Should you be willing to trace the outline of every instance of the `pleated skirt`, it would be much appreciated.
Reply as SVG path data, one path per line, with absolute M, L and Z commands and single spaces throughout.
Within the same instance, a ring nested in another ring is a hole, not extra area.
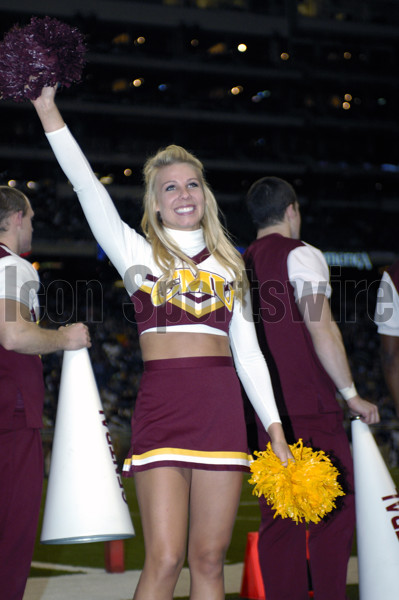
M 177 466 L 196 469 L 249 471 L 249 456 L 241 390 L 231 357 L 191 357 L 187 358 L 146 361 L 132 420 L 132 438 L 130 451 L 123 467 L 123 474 L 130 477 L 136 472 L 162 466 Z

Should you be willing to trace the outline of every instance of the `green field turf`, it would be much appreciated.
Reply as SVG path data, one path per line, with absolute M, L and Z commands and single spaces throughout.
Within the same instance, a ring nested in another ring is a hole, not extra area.
M 44 545 L 39 542 L 40 537 L 42 514 L 40 520 L 34 554 L 33 561 L 37 562 L 87 567 L 104 568 L 104 543 L 73 544 L 67 545 Z M 256 497 L 252 495 L 252 487 L 245 478 L 242 492 L 240 505 L 231 543 L 226 560 L 228 564 L 243 562 L 248 532 L 257 530 L 259 522 L 259 512 Z M 136 536 L 129 540 L 125 540 L 125 570 L 141 569 L 143 565 L 144 551 L 142 533 L 134 487 L 133 479 L 124 479 L 124 484 Z M 30 577 L 45 576 L 55 576 L 66 571 L 58 570 L 47 570 L 32 568 Z M 351 585 L 347 587 L 348 596 L 350 600 L 358 600 L 358 585 Z M 391 470 L 392 476 L 399 490 L 399 467 Z M 239 600 L 239 595 L 227 595 L 228 600 Z M 354 554 L 357 546 L 354 544 Z
M 88 567 L 104 567 L 104 543 L 75 544 L 65 545 L 44 545 L 39 542 L 41 528 L 42 514 L 41 514 L 34 554 L 33 561 Z M 233 534 L 233 539 L 227 557 L 227 563 L 234 563 L 243 562 L 246 542 L 248 532 L 257 530 L 259 522 L 259 511 L 256 497 L 252 495 L 252 487 L 245 479 L 243 487 L 240 505 Z M 136 534 L 135 538 L 125 541 L 125 564 L 126 570 L 141 569 L 143 565 L 144 549 L 141 525 L 134 487 L 134 481 L 131 477 L 123 480 L 129 507 Z M 38 576 L 38 569 L 32 569 L 31 576 Z

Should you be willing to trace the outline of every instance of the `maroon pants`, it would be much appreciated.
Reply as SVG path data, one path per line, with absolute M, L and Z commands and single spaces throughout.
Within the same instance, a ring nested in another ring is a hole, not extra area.
M 341 414 L 328 415 L 308 418 L 303 417 L 290 419 L 296 439 L 302 438 L 305 445 L 309 445 L 314 449 L 323 449 L 340 472 L 339 481 L 347 495 L 336 499 L 337 507 L 318 524 L 309 523 L 309 562 L 311 582 L 315 600 L 344 600 L 346 596 L 346 586 L 347 566 L 350 555 L 355 524 L 353 468 L 349 443 L 342 425 Z M 306 553 L 306 524 L 296 524 L 290 518 L 273 517 L 274 513 L 263 498 L 259 499 L 262 521 L 259 532 L 259 558 L 267 600 L 308 600 L 309 581 Z M 263 435 L 262 444 L 267 439 Z
M 0 597 L 6 600 L 22 600 L 31 564 L 40 508 L 43 476 L 43 468 L 42 447 L 39 429 L 27 429 L 24 425 L 24 416 L 21 417 L 13 430 L 0 429 L 0 576 L 1 586 Z

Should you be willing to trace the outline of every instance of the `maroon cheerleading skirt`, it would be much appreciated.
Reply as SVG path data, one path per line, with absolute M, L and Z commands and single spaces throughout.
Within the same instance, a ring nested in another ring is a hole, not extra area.
M 195 357 L 147 361 L 144 365 L 144 370 L 132 420 L 132 439 L 131 448 L 123 468 L 123 474 L 128 477 L 136 472 L 162 466 L 175 466 L 200 469 L 249 471 L 248 447 L 241 390 L 231 357 Z

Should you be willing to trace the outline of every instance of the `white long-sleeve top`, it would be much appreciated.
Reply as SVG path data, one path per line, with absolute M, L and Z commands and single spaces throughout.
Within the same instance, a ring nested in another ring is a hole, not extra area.
M 151 245 L 145 239 L 121 219 L 107 191 L 95 175 L 83 153 L 67 127 L 65 126 L 59 130 L 46 134 L 57 159 L 63 171 L 72 184 L 95 238 L 117 270 L 122 278 L 126 289 L 133 301 L 136 294 L 144 291 L 151 298 L 151 287 L 162 274 L 153 257 Z M 200 309 L 197 305 L 201 289 L 190 290 L 184 299 L 182 293 L 175 295 L 172 299 L 185 309 L 189 306 L 193 306 L 189 321 L 182 319 L 181 323 L 163 323 L 162 331 L 193 331 L 223 335 L 228 335 L 236 369 L 246 393 L 266 430 L 275 422 L 281 422 L 276 405 L 268 369 L 257 340 L 253 319 L 249 292 L 243 303 L 234 300 L 230 283 L 231 274 L 219 264 L 211 254 L 196 266 L 205 274 L 203 280 L 207 282 L 207 310 L 212 312 L 212 301 L 218 307 L 224 310 L 228 320 L 218 323 L 216 318 L 210 325 L 203 321 L 196 322 L 196 314 L 201 315 L 201 298 L 199 298 Z M 192 240 L 193 247 L 190 253 L 190 240 L 187 235 L 184 251 L 190 255 L 196 254 L 201 243 L 196 234 Z M 209 294 L 210 288 L 215 293 L 215 282 L 225 281 L 216 293 Z M 177 264 L 177 270 L 179 274 L 184 271 L 184 265 Z M 142 326 L 142 333 L 149 330 L 152 324 L 148 327 Z M 181 243 L 181 236 L 179 231 L 175 240 Z

